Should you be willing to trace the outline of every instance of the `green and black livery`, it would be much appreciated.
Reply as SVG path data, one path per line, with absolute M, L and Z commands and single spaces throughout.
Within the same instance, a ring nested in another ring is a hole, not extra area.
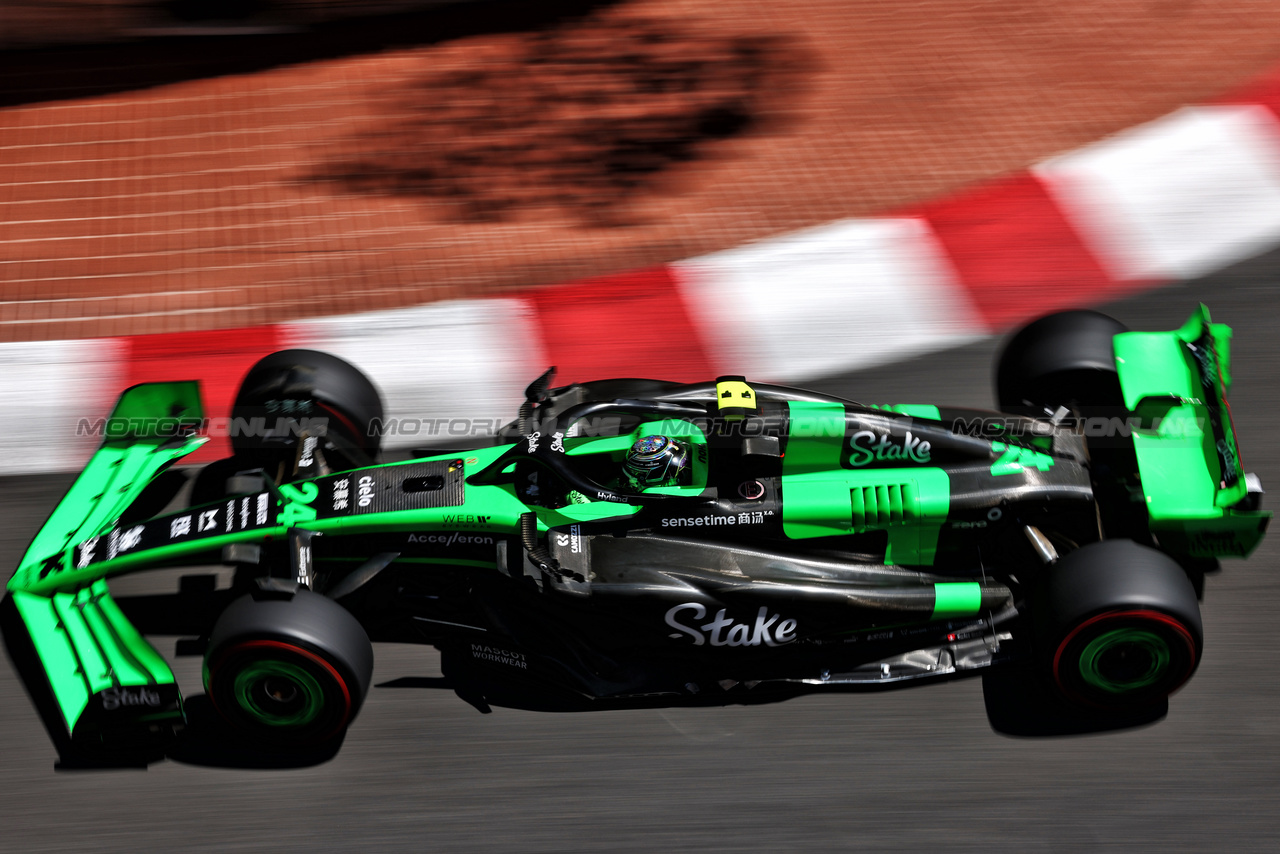
M 698 384 L 619 379 L 549 389 L 549 374 L 531 386 L 519 418 L 489 445 L 378 464 L 352 425 L 381 407 L 365 393 L 348 409 L 333 388 L 364 388 L 332 357 L 295 350 L 276 355 L 245 384 L 277 403 L 283 387 L 300 400 L 291 410 L 341 414 L 342 429 L 325 436 L 304 428 L 273 435 L 206 469 L 174 496 L 155 497 L 164 472 L 203 441 L 191 431 L 203 419 L 195 382 L 149 384 L 126 391 L 111 418 L 154 427 L 118 432 L 104 443 L 36 537 L 7 588 L 29 641 L 59 721 L 71 743 L 96 747 L 167 735 L 184 721 L 173 671 L 113 603 L 105 583 L 111 575 L 161 567 L 232 564 L 235 602 L 204 632 L 206 688 L 219 712 L 254 738 L 307 741 L 331 738 L 351 722 L 369 686 L 369 639 L 437 645 L 451 673 L 485 672 L 613 704 L 670 702 L 719 691 L 728 703 L 753 691 L 879 686 L 986 671 L 994 665 L 1033 665 L 1082 708 L 1123 708 L 1161 701 L 1195 670 L 1203 643 L 1195 592 L 1218 558 L 1247 556 L 1270 518 L 1257 507 L 1262 487 L 1243 470 L 1227 402 L 1230 331 L 1200 310 L 1174 333 L 1128 333 L 1083 312 L 1049 317 L 1019 333 L 1002 357 L 1000 413 L 919 405 L 872 406 L 733 376 Z M 633 490 L 619 475 L 628 447 L 653 434 L 673 437 L 690 448 L 688 472 L 679 484 Z

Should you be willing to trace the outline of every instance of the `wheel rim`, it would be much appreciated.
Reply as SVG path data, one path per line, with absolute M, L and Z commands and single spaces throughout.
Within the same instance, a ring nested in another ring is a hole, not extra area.
M 1137 628 L 1122 628 L 1103 633 L 1090 642 L 1082 652 L 1079 661 L 1080 673 L 1085 682 L 1094 687 L 1115 694 L 1145 688 L 1157 683 L 1165 675 L 1172 657 L 1169 646 L 1165 639 L 1153 632 Z
M 301 667 L 287 661 L 277 660 L 263 660 L 254 662 L 238 672 L 233 681 L 232 692 L 238 706 L 255 721 L 270 727 L 306 727 L 322 714 L 325 703 L 324 692 L 318 680 Z
M 304 742 L 322 741 L 338 733 L 350 720 L 353 710 L 352 695 L 346 681 L 327 659 L 300 647 L 274 640 L 252 640 L 229 647 L 206 669 L 206 690 L 215 707 L 226 718 L 249 730 Z
M 1177 618 L 1158 612 L 1143 609 L 1100 614 L 1082 622 L 1069 632 L 1059 645 L 1053 660 L 1052 671 L 1059 688 L 1070 697 L 1100 707 L 1139 705 L 1162 700 L 1182 685 L 1194 671 L 1197 658 L 1197 646 L 1189 630 Z

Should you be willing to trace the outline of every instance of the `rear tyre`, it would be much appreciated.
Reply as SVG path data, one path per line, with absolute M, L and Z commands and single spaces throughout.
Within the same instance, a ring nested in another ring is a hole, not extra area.
M 1035 321 L 1023 328 L 1010 339 L 998 358 L 995 381 L 997 398 L 1001 411 L 1015 414 L 1040 415 L 1063 406 L 1076 409 L 1081 415 L 1111 414 L 1113 410 L 1124 405 L 1114 358 L 1113 336 L 1128 331 L 1124 324 L 1098 312 L 1079 310 L 1052 314 Z
M 257 418 L 267 429 L 265 435 L 253 430 L 230 437 L 237 456 L 249 467 L 261 466 L 271 472 L 281 463 L 291 467 L 296 453 L 299 428 L 303 420 L 324 419 L 326 436 L 323 453 L 333 468 L 342 469 L 368 464 L 378 454 L 380 439 L 370 425 L 384 416 L 383 404 L 375 386 L 358 368 L 333 355 L 317 351 L 297 349 L 274 352 L 257 362 L 244 377 L 232 409 L 233 424 L 254 424 Z
M 1054 684 L 1065 697 L 1088 707 L 1115 710 L 1142 708 L 1163 701 L 1189 679 L 1198 664 L 1202 648 L 1202 626 L 1194 586 L 1178 564 L 1162 553 L 1127 540 L 1111 540 L 1089 545 L 1069 554 L 1049 569 L 1040 628 L 1042 653 Z
M 298 744 L 317 744 L 339 735 L 351 722 L 360 708 L 371 681 L 373 663 L 372 648 L 363 628 L 349 612 L 325 597 L 301 588 L 289 599 L 246 596 L 232 603 L 214 625 L 205 659 L 204 680 L 207 693 L 217 712 L 240 732 L 257 739 Z

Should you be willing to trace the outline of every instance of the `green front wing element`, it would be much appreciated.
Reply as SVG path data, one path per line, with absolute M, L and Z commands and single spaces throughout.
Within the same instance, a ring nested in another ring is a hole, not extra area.
M 145 725 L 182 719 L 174 676 L 162 657 L 137 632 L 110 597 L 100 571 L 88 565 L 97 547 L 104 552 L 116 546 L 102 537 L 156 475 L 173 462 L 197 448 L 206 440 L 182 434 L 186 425 L 200 422 L 202 415 L 197 382 L 176 382 L 139 385 L 125 391 L 108 421 L 106 439 L 33 540 L 7 587 L 30 638 L 69 734 L 76 738 L 87 729 L 110 726 L 117 717 Z M 77 545 L 83 566 L 76 566 Z
M 1136 415 L 1129 420 L 1151 529 L 1167 552 L 1201 558 L 1248 555 L 1261 539 L 1271 513 L 1236 508 L 1248 492 L 1226 395 L 1230 382 L 1229 327 L 1211 322 L 1207 307 L 1201 305 L 1182 328 L 1167 333 L 1131 332 L 1114 336 L 1115 357 L 1126 407 Z
M 69 736 L 92 736 L 86 730 L 103 728 L 102 716 L 121 709 L 132 713 L 130 721 L 147 724 L 182 721 L 182 714 L 173 673 L 159 653 L 133 627 L 110 596 L 103 579 L 76 592 L 44 596 L 18 591 L 11 594 L 43 667 Z M 99 720 L 81 720 L 93 700 Z
M 107 438 L 32 542 L 7 586 L 72 740 L 110 729 L 132 734 L 163 723 L 164 715 L 181 717 L 180 699 L 172 675 L 155 652 L 125 621 L 107 595 L 104 580 L 114 574 L 174 563 L 218 561 L 225 545 L 284 540 L 294 528 L 356 535 L 373 531 L 455 528 L 514 532 L 527 508 L 507 485 L 467 487 L 465 501 L 437 506 L 354 513 L 347 509 L 361 483 L 344 473 L 234 496 L 144 521 L 120 523 L 120 516 L 166 466 L 197 448 L 205 440 L 184 434 L 184 425 L 202 420 L 196 383 L 159 383 L 127 390 L 107 423 Z M 622 514 L 633 509 L 607 504 L 567 507 L 539 519 L 539 528 Z M 509 446 L 474 450 L 457 479 L 492 464 Z M 364 469 L 357 480 L 373 482 L 382 470 L 430 464 L 415 460 Z M 463 461 L 447 456 L 435 465 L 463 467 Z
M 203 418 L 197 382 L 140 384 L 124 392 L 108 420 L 107 438 L 33 540 L 8 585 L 8 590 L 49 593 L 66 588 L 78 574 L 73 561 L 73 547 L 108 532 L 113 524 L 158 473 L 205 442 L 204 438 L 184 435 L 166 436 L 153 428 L 164 419 L 176 423 L 198 422 Z M 136 425 L 136 430 L 112 430 L 112 425 Z M 95 544 L 105 551 L 111 547 L 110 542 Z

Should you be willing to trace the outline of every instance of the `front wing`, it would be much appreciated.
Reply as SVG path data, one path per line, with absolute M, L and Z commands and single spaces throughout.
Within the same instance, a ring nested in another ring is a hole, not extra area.
M 33 540 L 8 585 L 10 626 L 24 632 L 29 644 L 16 643 L 10 635 L 10 648 L 33 695 L 41 695 L 45 686 L 52 695 L 56 721 L 45 720 L 50 727 L 61 726 L 74 743 L 92 745 L 164 733 L 183 720 L 181 699 L 172 671 L 161 656 L 128 621 L 108 592 L 105 579 L 91 567 L 92 547 L 86 556 L 85 542 L 105 551 L 119 546 L 100 537 L 160 472 L 206 440 L 184 434 L 183 425 L 201 420 L 198 384 L 192 381 L 135 386 L 124 393 L 108 421 L 107 438 Z M 29 663 L 17 648 L 26 646 L 33 654 Z

